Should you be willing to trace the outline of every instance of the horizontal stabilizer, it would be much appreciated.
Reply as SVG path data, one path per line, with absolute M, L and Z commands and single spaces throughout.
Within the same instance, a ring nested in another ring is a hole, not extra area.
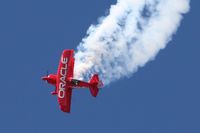
M 103 82 L 99 81 L 99 78 L 97 74 L 94 74 L 89 82 L 90 86 L 89 88 L 90 90 L 91 95 L 95 97 L 97 96 L 99 89 L 100 88 L 102 87 L 102 83 Z

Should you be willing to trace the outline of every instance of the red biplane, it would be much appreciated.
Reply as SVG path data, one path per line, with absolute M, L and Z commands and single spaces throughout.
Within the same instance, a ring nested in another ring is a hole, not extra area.
M 60 106 L 60 109 L 64 112 L 70 113 L 71 97 L 72 93 L 72 89 L 77 88 L 89 88 L 91 95 L 95 97 L 97 96 L 99 89 L 103 87 L 103 83 L 99 80 L 98 74 L 94 74 L 89 82 L 86 82 L 75 79 L 73 79 L 74 67 L 74 60 L 75 62 L 74 55 L 74 50 L 64 50 L 63 52 L 60 60 L 58 69 L 57 74 L 50 74 L 41 78 L 50 84 L 51 84 L 55 86 L 55 91 L 50 93 L 53 95 L 57 95 L 58 99 L 58 102 Z

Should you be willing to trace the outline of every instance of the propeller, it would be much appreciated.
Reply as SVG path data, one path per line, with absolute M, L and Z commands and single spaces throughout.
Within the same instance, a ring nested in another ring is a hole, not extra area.
M 48 69 L 46 72 L 46 76 L 42 77 L 42 80 L 45 80 L 47 83 L 46 78 L 48 77 L 49 73 Z
M 48 77 L 49 73 L 48 69 L 46 72 L 46 76 Z

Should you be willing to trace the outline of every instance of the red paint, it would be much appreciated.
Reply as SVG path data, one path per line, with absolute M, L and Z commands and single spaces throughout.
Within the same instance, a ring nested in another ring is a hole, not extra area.
M 74 79 L 73 80 L 74 66 L 74 60 L 75 62 L 74 55 L 74 50 L 64 50 L 61 56 L 61 57 L 58 68 L 57 74 L 49 74 L 48 76 L 42 77 L 42 79 L 55 86 L 55 91 L 51 93 L 53 94 L 51 95 L 56 95 L 58 98 L 58 102 L 62 111 L 65 112 L 69 113 L 70 112 L 71 102 L 72 89 L 77 88 L 89 88 L 90 90 L 91 95 L 95 97 L 97 96 L 99 89 L 99 88 L 103 87 L 103 83 L 99 80 L 98 74 L 94 74 L 89 82 L 82 81 Z

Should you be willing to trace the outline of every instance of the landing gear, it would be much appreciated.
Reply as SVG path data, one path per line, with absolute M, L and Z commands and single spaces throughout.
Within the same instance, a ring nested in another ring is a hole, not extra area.
M 57 92 L 54 91 L 50 93 L 53 95 L 57 95 Z

